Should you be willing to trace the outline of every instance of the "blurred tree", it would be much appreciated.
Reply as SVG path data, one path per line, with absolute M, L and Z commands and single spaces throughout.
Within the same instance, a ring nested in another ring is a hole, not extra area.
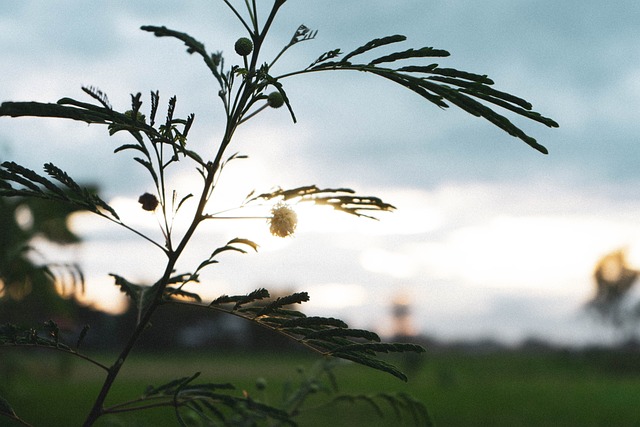
M 596 287 L 594 296 L 587 304 L 588 308 L 594 311 L 605 321 L 626 333 L 628 338 L 633 338 L 637 331 L 637 327 L 640 320 L 640 301 L 633 301 L 631 290 L 636 282 L 640 272 L 628 265 L 626 250 L 620 249 L 604 256 L 596 265 L 594 272 L 594 279 Z
M 0 229 L 0 324 L 7 322 L 23 322 L 33 324 L 41 322 L 43 318 L 48 318 L 71 314 L 74 304 L 62 298 L 56 290 L 56 276 L 62 282 L 75 288 L 83 285 L 83 277 L 78 267 L 74 265 L 60 264 L 45 262 L 39 263 L 34 260 L 35 250 L 29 245 L 34 238 L 42 238 L 57 244 L 69 244 L 79 242 L 79 238 L 69 229 L 67 222 L 69 216 L 79 208 L 66 204 L 53 204 L 40 199 L 30 198 L 0 198 L 0 221 L 2 225 Z M 27 301 L 29 310 L 23 310 Z

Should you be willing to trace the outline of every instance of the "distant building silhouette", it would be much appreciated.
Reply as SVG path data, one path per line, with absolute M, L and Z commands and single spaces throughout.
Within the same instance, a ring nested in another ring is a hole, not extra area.
M 392 335 L 398 337 L 411 337 L 416 335 L 416 331 L 413 322 L 410 304 L 410 299 L 404 295 L 397 295 L 394 299 L 392 305 L 392 316 L 393 320 L 392 325 Z

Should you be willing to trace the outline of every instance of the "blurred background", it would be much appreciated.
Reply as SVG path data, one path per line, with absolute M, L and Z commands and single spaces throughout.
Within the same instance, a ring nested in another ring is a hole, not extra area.
M 240 129 L 231 151 L 249 155 L 249 159 L 232 163 L 225 171 L 211 212 L 236 207 L 250 191 L 313 184 L 323 187 L 350 187 L 362 194 L 379 196 L 398 208 L 374 221 L 304 206 L 295 207 L 301 220 L 294 238 L 272 238 L 263 220 L 208 223 L 179 267 L 189 272 L 210 252 L 235 237 L 249 238 L 260 244 L 259 254 L 230 255 L 202 275 L 202 283 L 189 289 L 209 298 L 266 287 L 276 294 L 306 290 L 312 297 L 304 312 L 342 318 L 352 327 L 372 329 L 388 337 L 410 337 L 436 349 L 464 348 L 483 353 L 490 349 L 530 348 L 581 351 L 597 348 L 637 349 L 640 290 L 636 278 L 640 265 L 639 128 L 640 94 L 640 2 L 622 0 L 615 3 L 494 0 L 490 5 L 468 0 L 437 2 L 340 1 L 306 2 L 289 0 L 274 27 L 264 59 L 269 60 L 286 44 L 300 23 L 318 31 L 317 39 L 294 46 L 279 62 L 274 74 L 308 66 L 323 52 L 340 47 L 345 53 L 372 39 L 396 33 L 409 37 L 402 48 L 429 46 L 448 50 L 453 55 L 436 61 L 441 65 L 490 76 L 498 89 L 523 97 L 539 112 L 558 121 L 559 130 L 507 116 L 551 151 L 546 157 L 489 124 L 452 108 L 444 112 L 401 88 L 367 75 L 322 73 L 283 81 L 299 122 L 294 125 L 285 110 L 265 111 Z M 220 1 L 88 2 L 68 0 L 59 2 L 9 1 L 0 4 L 0 100 L 53 102 L 65 96 L 88 101 L 80 86 L 94 86 L 107 93 L 115 109 L 128 110 L 131 93 L 142 92 L 147 110 L 150 90 L 160 90 L 161 102 L 177 95 L 177 115 L 196 114 L 189 142 L 195 151 L 214 154 L 224 123 L 214 80 L 198 58 L 187 55 L 180 41 L 156 38 L 138 29 L 142 25 L 162 25 L 191 34 L 211 51 L 223 51 L 230 66 L 237 59 L 232 44 L 244 31 Z M 22 317 L 25 322 L 55 317 L 62 323 L 92 322 L 107 331 L 127 328 L 127 304 L 108 274 L 113 272 L 139 283 L 154 283 L 164 255 L 140 238 L 88 214 L 1 199 L 3 275 L 0 290 L 0 322 Z M 50 160 L 80 182 L 95 186 L 127 223 L 160 240 L 157 217 L 138 208 L 138 195 L 153 189 L 153 183 L 129 156 L 111 154 L 127 137 L 108 137 L 105 127 L 55 120 L 3 118 L 0 128 L 0 161 L 11 160 L 37 171 Z M 182 327 L 165 339 L 189 348 L 231 341 L 246 326 L 224 320 L 192 318 L 185 312 Z M 198 174 L 186 167 L 175 171 L 174 186 L 182 197 L 198 187 Z M 430 367 L 433 383 L 455 387 L 457 373 Z M 62 279 L 54 286 L 41 267 L 48 262 Z M 36 250 L 16 253 L 14 249 L 28 243 Z M 623 359 L 622 373 L 638 359 Z M 176 217 L 177 231 L 190 218 Z M 611 366 L 597 357 L 596 366 Z M 151 337 L 146 345 L 162 345 Z M 216 322 L 216 337 L 209 322 Z

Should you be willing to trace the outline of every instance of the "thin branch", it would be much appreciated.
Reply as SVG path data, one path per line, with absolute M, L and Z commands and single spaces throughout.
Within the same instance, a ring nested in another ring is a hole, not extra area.
M 41 345 L 29 343 L 11 343 L 7 344 L 3 344 L 6 346 L 21 347 L 28 347 L 58 351 L 70 355 L 74 356 L 89 362 L 102 369 L 108 372 L 109 368 L 101 363 L 83 354 L 78 352 L 71 349 L 66 349 L 61 347 Z
M 252 30 L 246 22 L 242 16 L 229 1 L 230 0 L 223 0 L 224 2 L 232 11 L 240 21 L 250 34 L 253 34 Z

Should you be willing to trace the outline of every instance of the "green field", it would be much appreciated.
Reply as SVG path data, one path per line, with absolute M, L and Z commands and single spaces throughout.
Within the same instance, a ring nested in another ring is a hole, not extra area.
M 640 426 L 640 354 L 607 352 L 545 352 L 537 353 L 509 351 L 478 354 L 449 351 L 426 354 L 406 384 L 386 374 L 351 364 L 342 364 L 335 369 L 341 391 L 362 394 L 378 392 L 408 392 L 425 403 L 437 426 Z M 277 406 L 284 381 L 296 381 L 300 378 L 299 366 L 308 371 L 318 358 L 303 355 L 245 354 L 207 355 L 200 352 L 196 354 L 140 355 L 131 357 L 115 387 L 109 403 L 138 396 L 148 384 L 158 385 L 172 379 L 200 371 L 202 382 L 234 382 L 240 395 L 244 389 L 251 395 Z M 3 365 L 0 394 L 9 400 L 18 414 L 36 426 L 74 426 L 80 424 L 101 384 L 102 371 L 79 360 L 37 357 L 34 353 L 17 352 L 13 349 L 0 349 L 0 361 Z M 366 404 L 341 403 L 333 407 L 304 411 L 299 420 L 301 426 L 411 426 L 410 417 L 395 418 L 391 409 L 382 419 Z M 99 426 L 177 426 L 171 410 L 162 409 L 133 414 L 104 417 Z M 267 380 L 266 395 L 256 390 L 255 380 L 261 377 Z M 6 419 L 0 418 L 0 426 L 11 425 Z

